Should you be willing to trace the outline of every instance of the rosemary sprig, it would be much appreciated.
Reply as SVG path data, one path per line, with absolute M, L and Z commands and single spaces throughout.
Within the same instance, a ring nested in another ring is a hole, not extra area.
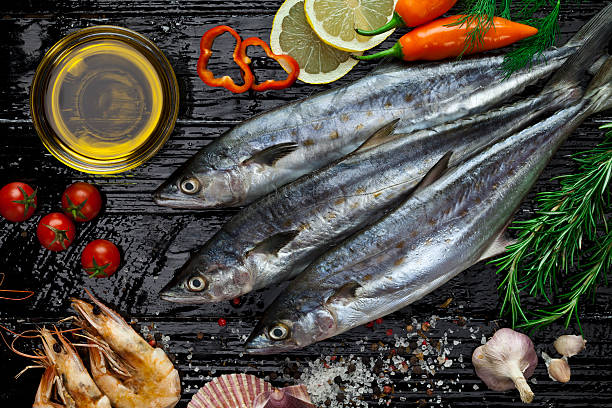
M 612 210 L 612 203 L 609 186 L 612 175 L 612 130 L 606 134 L 604 141 L 592 150 L 580 153 L 573 157 L 580 165 L 579 173 L 559 177 L 560 187 L 559 191 L 540 193 L 537 200 L 540 209 L 534 219 L 514 222 L 511 228 L 519 231 L 516 243 L 508 247 L 505 255 L 491 262 L 498 266 L 498 273 L 505 275 L 499 287 L 503 294 L 502 313 L 509 309 L 513 325 L 522 320 L 521 327 L 532 327 L 548 324 L 565 316 L 565 326 L 569 325 L 572 315 L 576 318 L 579 327 L 578 310 L 579 301 L 586 295 L 593 294 L 599 282 L 607 282 L 607 275 L 612 264 L 612 232 L 608 227 L 607 217 Z M 521 303 L 521 295 L 542 296 L 550 305 L 554 296 L 561 304 L 540 309 L 532 313 L 525 312 Z M 562 294 L 558 283 L 563 276 L 569 275 L 570 289 Z M 581 254 L 584 242 L 592 243 L 593 249 L 585 254 Z M 612 129 L 612 124 L 601 127 Z M 528 315 L 534 316 L 531 320 Z
M 558 299 L 563 300 L 561 304 L 538 310 L 534 313 L 535 318 L 519 326 L 522 327 L 537 327 L 549 324 L 563 317 L 566 328 L 574 316 L 581 332 L 582 328 L 580 322 L 578 310 L 579 302 L 582 297 L 586 295 L 594 295 L 596 287 L 601 283 L 607 285 L 607 276 L 612 266 L 612 234 L 607 234 L 602 243 L 597 245 L 595 251 L 589 258 L 590 262 L 585 270 L 583 270 L 571 277 L 572 281 L 572 285 L 569 292 L 561 294 Z

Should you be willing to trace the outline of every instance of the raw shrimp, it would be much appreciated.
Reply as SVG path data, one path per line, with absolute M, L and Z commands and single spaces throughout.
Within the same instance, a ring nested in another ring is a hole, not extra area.
M 45 358 L 41 362 L 46 368 L 37 392 L 33 408 L 112 408 L 109 399 L 102 393 L 84 366 L 82 361 L 75 349 L 61 333 L 42 328 L 39 331 L 41 336 Z M 54 383 L 57 389 L 57 394 L 62 403 L 56 403 L 51 401 Z M 59 340 L 57 342 L 55 335 Z
M 45 370 L 40 382 L 39 387 L 36 394 L 34 403 L 32 408 L 61 408 L 65 405 L 58 404 L 51 401 L 52 397 L 53 390 L 53 386 L 56 381 L 56 372 L 54 366 L 48 366 Z
M 180 381 L 178 372 L 162 349 L 150 346 L 122 317 L 89 294 L 95 305 L 72 297 L 72 306 L 82 318 L 78 324 L 86 330 L 90 345 L 90 367 L 94 381 L 108 397 L 115 408 L 173 408 L 180 399 Z

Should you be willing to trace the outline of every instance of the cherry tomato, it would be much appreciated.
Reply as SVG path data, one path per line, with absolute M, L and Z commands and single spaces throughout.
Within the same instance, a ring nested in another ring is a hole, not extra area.
M 74 240 L 76 232 L 74 224 L 68 217 L 61 213 L 51 213 L 42 218 L 39 223 L 37 229 L 37 236 L 41 244 L 46 248 L 52 251 L 61 251 L 66 249 Z
M 120 265 L 120 253 L 118 249 L 114 244 L 106 240 L 101 239 L 90 242 L 84 249 L 81 256 L 81 264 L 83 268 L 91 277 L 102 278 L 108 277 L 116 272 Z
M 223 327 L 227 325 L 227 323 L 226 319 L 222 318 L 219 318 L 218 321 L 218 325 L 221 327 Z
M 61 200 L 64 213 L 70 216 L 74 221 L 81 222 L 89 221 L 98 215 L 102 206 L 102 200 L 101 195 L 97 188 L 91 184 L 83 182 L 76 182 L 68 187 L 64 192 Z
M 19 182 L 15 182 L 5 185 L 0 191 L 0 214 L 9 221 L 16 222 L 21 222 L 26 220 L 32 216 L 36 208 L 37 204 L 36 190 L 34 190 L 27 184 Z

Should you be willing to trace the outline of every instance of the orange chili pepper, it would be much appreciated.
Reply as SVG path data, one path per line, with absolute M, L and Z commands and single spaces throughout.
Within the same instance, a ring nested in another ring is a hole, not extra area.
M 467 40 L 469 32 L 475 27 L 475 23 L 452 25 L 465 16 L 460 15 L 439 19 L 421 26 L 406 34 L 391 48 L 378 53 L 366 56 L 354 56 L 354 58 L 362 60 L 371 60 L 387 56 L 393 56 L 407 61 L 424 60 L 437 60 L 501 48 L 523 39 L 537 34 L 538 29 L 530 26 L 514 22 L 494 16 L 492 26 L 477 44 L 466 49 Z
M 204 83 L 210 86 L 217 87 L 223 87 L 235 93 L 242 93 L 250 89 L 254 81 L 254 77 L 248 64 L 250 60 L 242 52 L 242 40 L 235 30 L 228 26 L 224 25 L 220 25 L 209 30 L 202 36 L 200 43 L 200 55 L 197 65 L 197 71 L 199 76 Z M 216 77 L 207 67 L 208 62 L 212 54 L 212 46 L 216 37 L 228 31 L 236 40 L 236 44 L 233 54 L 233 58 L 242 71 L 242 76 L 244 81 L 244 85 L 237 85 L 230 76 Z
M 356 29 L 357 33 L 361 35 L 368 36 L 377 35 L 398 27 L 416 27 L 428 22 L 444 14 L 454 6 L 457 0 L 399 0 L 396 4 L 392 19 L 388 23 L 377 29 L 373 30 L 366 30 Z
M 279 63 L 288 74 L 287 78 L 281 81 L 269 80 L 259 84 L 254 82 L 250 88 L 256 91 L 265 91 L 270 89 L 279 90 L 284 89 L 292 85 L 297 80 L 300 70 L 299 64 L 292 56 L 281 54 L 283 55 L 274 54 L 267 43 L 261 39 L 256 37 L 250 37 L 243 41 L 240 50 L 240 55 L 245 55 L 249 64 L 250 60 L 246 54 L 246 49 L 250 46 L 260 46 L 265 51 L 266 55 Z

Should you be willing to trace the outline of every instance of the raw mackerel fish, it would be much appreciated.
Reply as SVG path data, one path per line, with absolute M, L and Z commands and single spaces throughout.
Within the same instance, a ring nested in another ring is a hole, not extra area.
M 243 209 L 228 222 L 193 256 L 161 293 L 163 300 L 185 303 L 213 302 L 235 298 L 252 290 L 260 289 L 297 276 L 312 261 L 345 238 L 377 220 L 404 200 L 432 166 L 451 149 L 450 165 L 455 164 L 472 152 L 497 138 L 506 136 L 563 107 L 575 98 L 568 88 L 546 88 L 541 94 L 505 107 L 410 134 L 397 133 L 390 135 L 395 122 L 382 128 L 354 153 L 282 187 Z
M 436 180 L 420 186 L 402 205 L 370 227 L 355 234 L 311 264 L 270 306 L 246 343 L 251 353 L 271 353 L 300 348 L 338 334 L 398 310 L 421 298 L 480 260 L 501 253 L 509 242 L 503 234 L 513 214 L 560 145 L 589 115 L 612 107 L 612 59 L 608 58 L 583 97 L 540 122 L 510 136 L 494 142 L 444 173 Z M 571 58 L 553 79 L 551 87 L 572 88 L 578 97 L 584 94 L 580 85 L 587 76 L 582 69 L 594 63 L 592 50 L 602 46 L 601 41 L 586 47 Z
M 502 68 L 503 56 L 490 56 L 408 66 L 402 63 L 388 65 L 351 84 L 321 93 L 257 116 L 240 124 L 202 149 L 180 168 L 156 191 L 154 198 L 157 204 L 178 208 L 205 209 L 244 205 L 355 150 L 382 125 L 399 118 L 398 131 L 407 133 L 475 114 L 491 108 L 523 90 L 526 86 L 544 78 L 559 68 L 567 58 L 575 52 L 593 32 L 605 31 L 612 23 L 612 5 L 609 5 L 590 21 L 563 47 L 547 51 L 530 68 L 518 72 L 506 79 Z

